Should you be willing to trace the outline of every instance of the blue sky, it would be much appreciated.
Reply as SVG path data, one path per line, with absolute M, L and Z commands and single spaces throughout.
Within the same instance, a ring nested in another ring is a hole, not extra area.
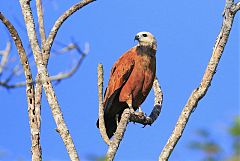
M 105 71 L 105 89 L 111 67 L 120 55 L 135 45 L 134 36 L 140 31 L 149 31 L 154 34 L 158 42 L 157 59 L 157 73 L 164 95 L 163 109 L 157 121 L 150 127 L 143 128 L 139 125 L 130 123 L 116 156 L 116 160 L 157 160 L 160 153 L 173 129 L 181 111 L 193 89 L 199 85 L 212 51 L 213 46 L 220 29 L 222 21 L 222 12 L 225 4 L 225 0 L 181 1 L 154 0 L 150 1 L 144 0 L 119 1 L 98 0 L 76 13 L 64 23 L 56 38 L 57 41 L 66 44 L 70 43 L 73 37 L 80 46 L 84 48 L 84 43 L 89 42 L 90 46 L 90 51 L 77 73 L 69 79 L 62 81 L 55 89 L 64 117 L 75 143 L 79 155 L 82 160 L 87 160 L 89 155 L 103 156 L 108 148 L 103 141 L 95 124 L 98 116 L 97 79 L 97 63 L 103 63 Z M 230 37 L 209 91 L 201 101 L 192 115 L 183 135 L 171 157 L 172 161 L 191 160 L 196 160 L 200 158 L 199 154 L 188 150 L 186 145 L 194 136 L 194 130 L 201 128 L 205 128 L 211 131 L 215 140 L 226 147 L 228 154 L 231 145 L 225 133 L 227 127 L 239 112 L 239 35 L 239 13 L 235 18 Z M 6 153 L 4 161 L 23 159 L 30 160 L 31 156 L 30 149 L 30 131 L 28 122 L 27 105 L 24 88 L 9 90 L 0 87 L 0 100 L 1 104 L 0 111 L 0 150 Z M 43 152 L 43 159 L 51 161 L 56 160 L 62 161 L 69 160 L 67 153 L 60 137 L 55 130 L 56 126 L 49 107 L 43 94 L 42 117 L 42 127 L 41 140 Z M 4 13 L 6 17 L 10 19 L 16 27 L 27 49 L 28 43 L 26 31 L 20 25 L 24 25 L 19 3 L 14 0 L 0 0 L 0 11 Z M 48 34 L 56 19 L 67 9 L 78 1 L 75 0 L 70 1 L 64 0 L 60 1 L 54 0 L 49 1 L 43 0 L 46 31 Z M 73 53 L 63 56 L 57 56 L 53 54 L 49 62 L 49 69 L 51 76 L 72 66 L 72 59 L 77 57 Z M 154 98 L 152 91 L 141 108 L 148 114 L 152 108 Z M 6 30 L 0 23 L 0 50 L 5 49 L 5 43 L 8 37 Z M 12 47 L 11 58 L 17 58 L 15 47 Z M 23 75 L 12 82 L 24 80 Z M 61 47 L 55 43 L 52 49 L 58 49 Z M 36 18 L 36 12 L 34 8 L 33 13 Z M 34 0 L 31 7 L 35 7 Z M 36 73 L 35 66 L 33 72 Z

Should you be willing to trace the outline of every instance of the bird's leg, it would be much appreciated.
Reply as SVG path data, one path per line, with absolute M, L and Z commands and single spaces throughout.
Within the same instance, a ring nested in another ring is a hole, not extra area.
M 144 114 L 140 106 L 138 108 L 138 112 L 135 112 L 135 114 L 140 116 L 144 116 Z
M 130 109 L 130 112 L 132 113 L 136 112 L 135 111 L 132 106 L 132 104 L 128 104 Z
M 141 107 L 139 106 L 138 110 L 140 110 L 138 111 L 142 113 L 143 112 Z
M 116 114 L 115 118 L 117 126 L 118 126 L 119 120 L 118 121 L 119 117 L 119 114 Z
M 132 104 L 132 94 L 126 102 L 128 105 L 130 109 L 130 112 L 133 113 L 134 113 L 134 110 Z

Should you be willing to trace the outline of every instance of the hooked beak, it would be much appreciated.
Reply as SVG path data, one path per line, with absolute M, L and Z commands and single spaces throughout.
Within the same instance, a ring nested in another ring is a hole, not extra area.
M 139 41 L 139 37 L 140 39 L 139 35 L 136 35 L 134 39 L 135 42 L 135 40 Z

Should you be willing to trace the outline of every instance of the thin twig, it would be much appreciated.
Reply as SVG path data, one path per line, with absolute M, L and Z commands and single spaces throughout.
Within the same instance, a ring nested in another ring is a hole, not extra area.
M 231 9 L 233 4 L 233 0 L 227 0 L 226 5 L 224 11 L 224 15 L 222 27 L 215 44 L 212 55 L 205 72 L 199 87 L 194 90 L 188 100 L 176 124 L 175 128 L 172 133 L 166 144 L 159 157 L 159 161 L 167 161 L 171 154 L 178 141 L 182 135 L 185 127 L 189 119 L 191 114 L 197 106 L 198 102 L 204 97 L 207 92 L 207 91 L 210 86 L 217 67 L 228 39 L 231 29 L 234 17 L 233 11 Z
M 100 64 L 98 66 L 98 91 L 99 107 L 99 127 L 100 133 L 103 139 L 106 143 L 108 145 L 110 145 L 110 140 L 108 136 L 107 137 L 106 129 L 104 121 L 104 115 L 103 98 L 103 66 L 104 65 Z
M 55 38 L 58 31 L 61 26 L 65 21 L 67 19 L 74 13 L 83 7 L 96 0 L 83 0 L 74 5 L 62 14 L 55 23 L 51 30 L 49 35 L 46 41 L 46 43 L 44 47 L 43 46 L 44 52 L 44 64 L 47 64 L 49 56 L 50 56 L 50 51 Z
M 9 40 L 6 45 L 6 46 L 5 50 L 0 51 L 0 53 L 2 56 L 0 64 L 0 75 L 1 75 L 4 69 L 6 64 L 7 64 L 8 58 L 10 51 L 11 47 L 11 43 Z
M 84 51 L 83 51 L 79 48 L 77 44 L 74 44 L 74 48 L 73 48 L 70 50 L 76 49 L 78 54 L 80 54 L 80 57 L 77 62 L 69 71 L 65 72 L 61 72 L 55 75 L 49 77 L 50 81 L 60 81 L 64 79 L 69 78 L 75 74 L 77 70 L 78 70 L 82 63 L 84 59 L 88 54 L 89 50 L 89 45 L 87 44 L 86 43 Z M 9 81 L 3 80 L 5 81 L 0 81 L 0 86 L 2 86 L 8 89 L 16 88 L 20 87 L 24 87 L 26 84 L 26 82 L 20 82 L 12 84 L 9 84 L 10 79 L 7 80 Z M 36 79 L 37 80 L 33 80 L 33 84 L 35 84 L 39 82 L 41 83 L 41 81 Z

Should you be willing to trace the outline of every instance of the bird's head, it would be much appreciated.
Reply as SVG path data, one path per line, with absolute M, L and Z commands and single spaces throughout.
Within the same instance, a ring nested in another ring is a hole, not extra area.
M 157 42 L 154 36 L 149 32 L 140 32 L 138 33 L 137 33 L 134 40 L 137 40 L 138 42 L 138 46 L 141 46 L 149 48 L 156 50 L 157 48 Z

